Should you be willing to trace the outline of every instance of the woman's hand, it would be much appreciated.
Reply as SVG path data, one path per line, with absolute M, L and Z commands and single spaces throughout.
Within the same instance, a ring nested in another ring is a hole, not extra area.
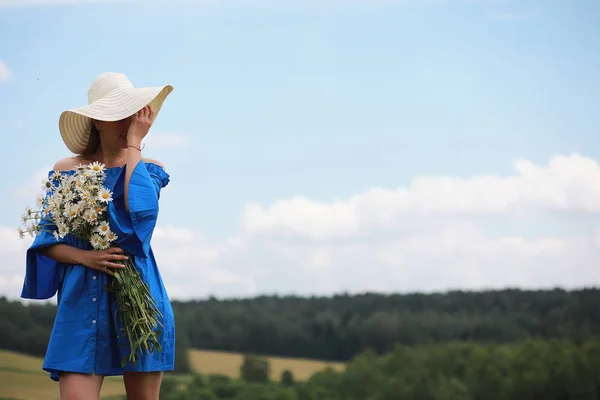
M 129 258 L 123 254 L 123 250 L 115 247 L 104 250 L 91 250 L 86 252 L 83 262 L 83 265 L 92 269 L 104 272 L 110 275 L 114 275 L 114 271 L 111 269 L 122 269 L 127 268 L 122 264 L 115 262 L 118 261 L 124 261 Z
M 131 122 L 128 130 L 127 139 L 128 145 L 139 146 L 142 140 L 147 134 L 154 120 L 155 116 L 154 110 L 148 105 L 143 108 L 138 112 L 131 117 Z

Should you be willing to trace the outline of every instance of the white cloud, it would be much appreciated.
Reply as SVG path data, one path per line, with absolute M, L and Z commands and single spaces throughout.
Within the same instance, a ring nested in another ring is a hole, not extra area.
M 149 133 L 144 141 L 146 145 L 154 149 L 159 148 L 184 148 L 192 143 L 192 139 L 190 136 L 181 134 Z
M 600 269 L 596 267 L 600 254 L 600 192 L 595 188 L 600 178 L 600 168 L 594 160 L 577 155 L 553 157 L 547 165 L 536 165 L 526 160 L 516 161 L 513 176 L 435 177 L 416 177 L 409 186 L 392 189 L 375 189 L 327 204 L 305 199 L 283 199 L 271 206 L 252 204 L 244 207 L 241 230 L 237 235 L 217 242 L 195 229 L 160 225 L 154 235 L 153 246 L 163 279 L 172 298 L 199 298 L 211 294 L 219 296 L 243 296 L 261 293 L 278 293 L 319 294 L 346 291 L 422 291 L 516 287 L 580 287 L 600 284 Z M 0 229 L 0 292 L 15 297 L 19 294 L 24 268 L 24 253 L 27 241 L 19 241 L 15 229 Z M 548 223 L 554 221 L 558 229 L 548 229 Z
M 0 83 L 7 82 L 12 79 L 12 73 L 8 66 L 0 60 Z
M 547 166 L 538 166 L 523 158 L 514 163 L 515 175 L 507 177 L 484 175 L 462 178 L 447 176 L 416 177 L 409 186 L 392 189 L 375 188 L 355 195 L 346 200 L 337 200 L 330 203 L 317 202 L 301 197 L 280 200 L 268 208 L 258 204 L 246 204 L 243 223 L 245 231 L 254 233 L 263 232 L 309 237 L 315 239 L 356 236 L 370 229 L 382 229 L 406 225 L 407 220 L 437 218 L 450 215 L 504 214 L 537 210 L 578 211 L 594 213 L 600 212 L 600 187 L 594 182 L 600 182 L 600 167 L 596 161 L 576 154 L 569 156 L 554 156 Z

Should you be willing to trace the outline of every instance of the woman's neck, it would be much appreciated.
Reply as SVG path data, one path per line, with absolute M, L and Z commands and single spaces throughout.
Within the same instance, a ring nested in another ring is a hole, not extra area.
M 100 147 L 97 152 L 92 155 L 93 159 L 104 164 L 107 168 L 118 167 L 122 166 L 125 162 L 127 158 L 127 149 L 120 148 L 118 149 L 108 149 Z

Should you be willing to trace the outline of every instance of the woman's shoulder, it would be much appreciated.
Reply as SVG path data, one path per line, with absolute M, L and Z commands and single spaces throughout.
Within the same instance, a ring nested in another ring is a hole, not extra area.
M 53 167 L 53 171 L 64 172 L 69 171 L 75 168 L 81 164 L 87 163 L 79 157 L 74 156 L 72 157 L 66 157 L 56 162 Z
M 53 167 L 53 171 L 64 172 L 72 170 L 77 167 L 83 164 L 87 164 L 93 162 L 82 158 L 77 156 L 73 156 L 71 157 L 66 157 L 56 162 Z M 144 164 L 149 165 L 154 165 L 159 167 L 165 170 L 165 165 L 161 162 L 155 159 L 147 158 L 143 158 Z
M 154 164 L 163 169 L 165 169 L 165 165 L 161 162 L 157 160 L 144 157 L 143 160 L 146 165 L 150 164 Z

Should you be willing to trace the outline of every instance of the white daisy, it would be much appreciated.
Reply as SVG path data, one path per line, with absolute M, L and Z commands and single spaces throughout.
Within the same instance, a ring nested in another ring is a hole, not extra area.
M 51 213 L 55 214 L 59 208 L 59 206 L 56 200 L 57 199 L 51 199 L 48 204 L 47 210 Z
M 96 161 L 92 164 L 89 164 L 88 168 L 89 170 L 94 172 L 95 173 L 99 173 L 103 172 L 105 168 L 105 164 L 100 163 Z
M 56 183 L 56 182 L 60 182 L 62 179 L 62 174 L 58 171 L 53 171 L 51 175 L 49 176 L 49 180 Z
M 83 224 L 81 220 L 77 219 L 71 223 L 71 224 L 70 228 L 72 232 L 77 232 L 80 228 L 82 224 Z
M 81 215 L 83 214 L 84 210 L 88 209 L 87 208 L 88 203 L 86 200 L 82 199 L 75 204 L 77 204 L 78 214 Z
M 76 204 L 71 203 L 67 203 L 63 212 L 63 215 L 70 221 L 77 217 L 78 213 L 78 208 Z
M 53 187 L 53 185 L 51 181 L 46 178 L 45 178 L 41 180 L 42 191 L 46 192 L 52 189 Z
M 106 239 L 110 242 L 112 242 L 118 239 L 118 237 L 114 232 L 110 231 L 106 236 Z
M 94 210 L 90 209 L 86 209 L 83 214 L 83 218 L 89 223 L 95 223 L 97 220 L 97 215 Z
M 62 201 L 63 196 L 61 192 L 57 191 L 58 192 L 54 192 L 47 200 L 47 202 L 51 202 L 58 203 Z
M 84 182 L 78 179 L 74 181 L 74 188 L 79 192 L 81 192 L 85 185 L 84 186 Z
M 89 205 L 90 200 L 92 200 L 92 195 L 90 191 L 86 189 L 83 189 L 80 195 L 82 200 L 86 201 Z
M 32 223 L 29 227 L 30 236 L 33 237 L 41 232 L 41 229 L 38 224 L 34 223 Z
M 101 201 L 107 203 L 113 200 L 112 198 L 112 194 L 110 190 L 106 188 L 102 188 L 99 192 L 97 199 Z
M 62 182 L 59 188 L 59 193 L 64 196 L 71 195 L 72 195 L 72 193 L 71 182 L 68 180 L 66 180 Z
M 95 234 L 91 236 L 90 241 L 94 249 L 99 249 L 101 239 L 99 235 Z
M 106 238 L 102 237 L 101 236 L 99 243 L 99 249 L 106 249 L 110 247 L 110 243 L 109 242 Z
M 62 223 L 59 223 L 57 227 L 58 229 L 58 233 L 61 238 L 64 238 L 69 232 L 69 228 L 66 224 Z
M 106 221 L 102 221 L 96 229 L 97 230 L 95 231 L 104 236 L 111 232 L 109 225 Z

